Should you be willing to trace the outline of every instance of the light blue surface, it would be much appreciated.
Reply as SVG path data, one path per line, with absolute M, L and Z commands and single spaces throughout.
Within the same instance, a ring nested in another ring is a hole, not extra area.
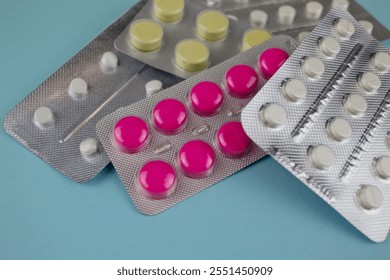
M 88 184 L 77 184 L 60 174 L 25 149 L 4 132 L 0 130 L 0 247 L 0 259 L 227 259 L 390 259 L 390 239 L 382 244 L 372 243 L 356 230 L 330 207 L 274 161 L 268 157 L 188 200 L 157 216 L 149 217 L 137 212 L 115 172 L 106 170 Z M 0 85 L 1 91 L 0 114 L 1 118 L 20 101 L 90 40 L 135 2 L 122 0 L 45 0 L 0 0 Z M 384 0 L 368 1 L 359 1 L 382 22 L 390 26 L 388 15 L 390 2 Z

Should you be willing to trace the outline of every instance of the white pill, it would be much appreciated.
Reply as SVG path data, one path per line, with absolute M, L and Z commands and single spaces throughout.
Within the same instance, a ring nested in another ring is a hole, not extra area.
M 332 3 L 332 8 L 338 8 L 346 10 L 348 9 L 349 5 L 350 4 L 348 0 L 333 0 Z
M 283 5 L 279 7 L 278 12 L 278 18 L 281 24 L 290 24 L 294 21 L 296 14 L 296 9 L 293 7 L 289 5 Z
M 320 3 L 316 1 L 308 1 L 305 7 L 305 14 L 307 18 L 312 19 L 318 19 L 320 18 L 323 11 L 323 5 Z
M 359 86 L 363 89 L 368 92 L 373 92 L 377 91 L 380 87 L 381 85 L 381 81 L 379 77 L 375 73 L 371 72 L 366 72 L 360 75 L 359 74 L 358 82 Z
M 335 38 L 331 36 L 324 36 L 319 42 L 319 48 L 325 56 L 330 57 L 334 57 L 340 52 L 341 48 L 339 41 Z
M 305 58 L 301 65 L 301 67 L 304 73 L 308 76 L 312 78 L 317 78 L 321 76 L 324 72 L 325 71 L 325 67 L 324 64 L 320 58 L 313 56 L 311 57 L 309 57 Z
M 382 193 L 377 187 L 368 185 L 361 188 L 360 190 L 357 194 L 359 203 L 360 203 L 361 207 L 367 210 L 374 210 L 379 208 L 382 206 L 384 198 Z
M 116 71 L 118 64 L 118 59 L 117 55 L 111 52 L 105 52 L 101 58 L 99 64 L 99 65 L 101 69 L 104 73 L 112 73 Z
M 253 26 L 258 27 L 264 27 L 266 24 L 268 19 L 268 15 L 265 11 L 261 10 L 253 10 L 250 14 L 250 21 Z
M 351 126 L 348 121 L 345 120 L 341 118 L 335 118 L 328 122 L 326 129 L 329 136 L 330 137 L 335 140 L 340 142 L 346 140 L 350 138 L 352 134 L 352 130 Z
M 373 34 L 372 33 L 374 27 L 373 24 L 369 21 L 365 20 L 361 20 L 357 22 L 361 25 L 362 25 L 362 26 L 369 34 Z
M 288 99 L 291 101 L 296 102 L 301 100 L 306 97 L 307 93 L 307 89 L 305 85 L 301 80 L 297 79 L 289 79 L 283 84 L 282 88 L 282 92 L 286 97 Z
M 344 106 L 345 108 L 350 114 L 355 115 L 360 115 L 364 113 L 367 109 L 367 102 L 364 97 L 359 94 L 350 94 L 346 99 L 344 103 Z
M 297 40 L 299 44 L 303 42 L 307 37 L 310 33 L 311 32 L 305 31 L 301 32 L 300 32 L 297 37 Z
M 342 37 L 346 38 L 350 38 L 354 33 L 355 32 L 355 28 L 353 24 L 350 20 L 343 18 L 341 18 L 336 21 L 334 26 L 337 33 L 339 35 Z
M 85 139 L 81 142 L 79 147 L 81 155 L 85 157 L 90 157 L 97 153 L 99 150 L 99 145 L 98 141 L 94 138 L 89 138 Z
M 385 179 L 389 179 L 390 177 L 390 157 L 388 156 L 384 156 L 377 159 L 374 166 L 376 172 L 380 178 Z
M 53 113 L 51 109 L 47 107 L 39 107 L 34 113 L 33 121 L 36 126 L 40 128 L 46 128 L 52 126 L 55 122 L 55 118 Z
M 80 78 L 74 78 L 70 83 L 68 88 L 68 92 L 71 97 L 75 99 L 80 99 L 86 97 L 86 96 L 88 92 L 88 86 L 87 82 L 84 79 Z
M 157 93 L 163 89 L 163 85 L 161 81 L 159 80 L 151 80 L 145 84 L 145 88 L 147 97 L 151 97 L 153 95 Z
M 317 146 L 312 148 L 309 152 L 308 159 L 312 166 L 320 170 L 323 170 L 333 165 L 334 161 L 334 157 L 335 157 L 333 152 L 328 146 L 324 145 L 319 145 Z
M 384 52 L 378 52 L 372 57 L 371 62 L 374 67 L 381 71 L 386 71 L 390 70 L 390 56 L 388 53 Z
M 287 120 L 287 115 L 285 110 L 281 105 L 273 103 L 271 103 L 262 108 L 261 112 L 260 117 L 265 126 L 269 127 L 270 128 L 276 128 L 282 126 Z

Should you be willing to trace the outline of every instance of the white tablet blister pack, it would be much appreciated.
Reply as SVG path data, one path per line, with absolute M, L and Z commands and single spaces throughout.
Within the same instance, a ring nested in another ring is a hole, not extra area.
M 13 109 L 4 119 L 4 129 L 20 143 L 60 172 L 77 182 L 83 182 L 93 178 L 108 164 L 109 160 L 96 137 L 95 128 L 97 121 L 104 116 L 120 107 L 133 103 L 166 87 L 178 83 L 181 79 L 170 74 L 157 70 L 116 51 L 113 45 L 114 40 L 128 23 L 144 5 L 146 1 L 141 1 L 117 20 L 68 61 Z
M 329 13 L 247 106 L 242 113 L 242 124 L 248 136 L 287 169 L 334 208 L 366 236 L 377 243 L 386 240 L 390 227 L 390 143 L 389 139 L 390 125 L 390 51 L 365 31 L 348 12 L 333 8 Z
M 261 149 L 255 146 L 244 132 L 240 120 L 241 110 L 266 81 L 281 66 L 296 47 L 296 42 L 289 36 L 280 36 L 269 40 L 263 44 L 236 56 L 216 66 L 186 80 L 149 98 L 118 110 L 104 117 L 97 125 L 97 135 L 133 201 L 140 212 L 151 215 L 157 214 L 201 191 L 254 162 L 265 155 Z
M 143 62 L 157 68 L 184 78 L 189 77 L 216 64 L 220 63 L 249 48 L 262 43 L 271 37 L 269 33 L 261 30 L 264 34 L 259 36 L 256 30 L 251 29 L 249 24 L 229 19 L 222 11 L 211 9 L 206 9 L 190 0 L 150 0 L 136 17 L 115 41 L 115 45 L 118 50 Z
M 229 17 L 248 23 L 257 28 L 263 28 L 274 35 L 278 35 L 283 34 L 291 36 L 301 42 L 318 23 L 327 12 L 332 8 L 341 8 L 346 10 L 354 16 L 363 27 L 376 38 L 381 41 L 390 38 L 390 31 L 354 0 L 272 0 L 266 0 L 262 1 L 252 0 L 226 0 L 222 1 L 208 0 L 196 0 L 206 6 L 222 9 Z

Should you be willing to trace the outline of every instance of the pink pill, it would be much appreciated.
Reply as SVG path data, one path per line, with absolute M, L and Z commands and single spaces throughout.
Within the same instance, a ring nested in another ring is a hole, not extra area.
M 163 133 L 170 134 L 174 134 L 180 132 L 184 127 L 186 123 L 187 117 L 187 113 L 186 106 L 181 102 L 175 99 L 164 99 L 155 105 L 152 115 L 153 115 L 153 121 L 156 129 Z
M 207 143 L 203 141 L 199 140 L 194 140 L 186 143 L 179 151 L 178 160 L 180 168 L 185 176 L 192 178 L 200 178 L 204 177 L 208 175 L 212 172 L 214 166 L 215 160 L 215 154 L 213 148 Z
M 119 149 L 125 152 L 130 153 L 135 153 L 139 151 L 147 144 L 148 140 L 149 132 L 149 128 L 146 122 L 138 117 L 132 116 L 128 116 L 119 120 L 115 126 L 113 131 L 114 137 L 115 142 Z
M 138 174 L 138 189 L 146 196 L 152 199 L 161 199 L 165 198 L 171 194 L 174 190 L 176 186 L 177 177 L 174 169 L 171 165 L 166 162 L 160 160 L 156 160 L 147 163 L 142 166 Z
M 209 81 L 205 81 L 197 84 L 192 88 L 189 96 L 191 105 L 195 113 L 199 115 L 206 116 L 210 116 L 216 114 L 222 104 L 224 96 L 223 97 L 223 92 L 219 85 Z
M 228 70 L 226 74 L 226 79 L 227 85 L 230 90 L 230 94 L 234 97 L 242 99 L 247 98 L 253 95 L 257 87 L 258 81 L 258 75 L 254 69 L 247 65 L 235 65 Z
M 264 78 L 269 79 L 273 76 L 289 57 L 289 56 L 284 50 L 277 48 L 270 48 L 265 51 L 260 55 L 259 62 L 260 71 L 261 71 L 264 77 Z
M 238 158 L 244 156 L 249 150 L 251 146 L 252 142 L 249 137 L 245 133 L 243 128 L 241 122 L 236 121 L 232 122 L 228 122 L 221 126 L 217 134 L 217 140 L 218 146 L 221 152 L 230 157 L 234 158 Z

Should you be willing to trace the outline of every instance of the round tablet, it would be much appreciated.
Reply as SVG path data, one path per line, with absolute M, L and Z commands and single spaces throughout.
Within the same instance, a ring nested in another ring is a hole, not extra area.
M 102 56 L 99 63 L 100 69 L 105 73 L 113 73 L 116 71 L 118 64 L 118 57 L 112 52 L 105 52 Z
M 242 43 L 242 51 L 245 51 L 255 46 L 259 45 L 268 40 L 273 36 L 268 32 L 267 31 L 262 29 L 253 28 L 246 31 L 243 36 Z
M 366 210 L 374 210 L 379 208 L 382 206 L 384 198 L 382 192 L 377 187 L 368 185 L 364 186 L 358 191 L 357 196 L 360 206 Z
M 187 119 L 187 112 L 186 107 L 183 103 L 176 99 L 164 99 L 156 104 L 152 112 L 152 116 L 154 125 L 157 130 L 163 133 L 169 134 L 173 134 L 177 133 L 183 129 L 186 123 Z
M 374 25 L 369 21 L 365 20 L 361 20 L 357 22 L 370 34 L 372 34 L 373 28 L 374 30 Z
M 285 110 L 281 105 L 275 103 L 271 103 L 266 105 L 261 109 L 260 114 L 260 118 L 264 125 L 270 128 L 276 128 L 281 126 L 286 123 L 287 119 L 287 114 Z
M 160 48 L 162 44 L 163 36 L 163 30 L 161 26 L 155 22 L 151 20 L 143 19 L 134 21 L 131 25 L 129 29 L 129 36 L 130 42 L 129 40 L 130 45 L 140 51 L 145 52 L 149 52 L 154 51 Z
M 307 89 L 305 85 L 301 80 L 297 79 L 288 79 L 282 86 L 282 92 L 287 99 L 293 102 L 297 102 L 305 98 L 307 94 Z
M 358 83 L 361 88 L 370 93 L 373 92 L 377 91 L 380 87 L 381 85 L 381 81 L 379 77 L 375 73 L 371 72 L 365 72 L 361 74 L 360 74 L 358 79 Z
M 86 139 L 85 139 L 80 143 L 79 148 L 80 152 L 83 157 L 90 157 L 96 154 L 99 150 L 99 144 L 96 138 L 88 138 Z
M 332 8 L 338 8 L 346 10 L 348 9 L 350 2 L 349 4 L 349 0 L 333 0 L 332 3 Z
M 388 53 L 384 52 L 378 52 L 372 57 L 371 62 L 375 68 L 376 68 L 381 71 L 386 71 L 390 70 L 390 56 Z
M 335 38 L 331 36 L 324 36 L 319 42 L 319 48 L 324 55 L 328 57 L 334 57 L 340 52 L 341 48 L 339 41 Z
M 236 121 L 234 122 L 229 122 L 222 125 L 218 131 L 216 136 L 217 140 L 217 144 L 220 151 L 224 154 L 230 157 L 235 158 L 239 158 L 243 156 L 247 153 L 251 146 L 252 142 L 245 132 L 242 126 L 241 122 Z
M 270 48 L 262 52 L 262 53 L 259 58 L 259 69 L 263 75 L 265 79 L 270 79 L 279 69 L 289 57 L 288 52 L 287 54 L 284 50 L 277 48 Z
M 154 0 L 153 4 L 153 8 L 154 16 L 161 21 L 166 22 L 173 22 L 181 20 L 183 17 L 185 5 L 185 1 L 183 0 Z
M 209 49 L 202 43 L 196 40 L 189 39 L 185 39 L 176 44 L 175 51 L 175 61 L 178 66 L 183 69 L 187 71 L 194 72 L 199 71 L 204 69 L 208 66 L 209 60 Z
M 204 81 L 197 84 L 191 89 L 189 97 L 190 101 L 191 107 L 196 114 L 203 116 L 210 116 L 216 114 L 219 110 L 223 102 L 224 97 L 223 92 L 220 86 L 212 82 L 208 81 Z
M 353 24 L 350 20 L 343 18 L 341 18 L 336 21 L 334 26 L 336 33 L 342 37 L 346 38 L 350 38 L 354 33 L 355 32 L 355 28 Z
M 309 150 L 308 159 L 311 165 L 317 169 L 322 170 L 323 170 L 333 165 L 334 161 L 334 157 L 335 157 L 333 152 L 328 146 L 324 145 L 319 145 L 314 147 L 313 147 Z
M 209 41 L 215 41 L 220 40 L 226 37 L 228 32 L 229 26 L 229 21 L 224 13 L 216 10 L 207 10 L 198 14 L 196 22 L 197 30 L 198 35 L 202 38 Z
M 191 178 L 202 178 L 210 174 L 214 168 L 215 160 L 215 153 L 212 147 L 207 143 L 203 141 L 199 140 L 192 140 L 183 145 L 179 152 L 178 156 L 178 160 L 179 166 L 184 175 Z
M 74 99 L 81 99 L 86 97 L 88 93 L 88 85 L 86 81 L 84 79 L 80 78 L 74 78 L 70 83 L 68 89 L 68 94 Z
M 322 4 L 316 1 L 310 1 L 306 3 L 305 10 L 305 14 L 307 18 L 312 19 L 318 19 L 320 18 L 324 8 Z
M 302 31 L 304 32 L 300 32 L 297 37 L 297 40 L 299 44 L 303 42 L 308 36 L 311 33 L 307 31 Z
M 346 140 L 350 138 L 352 134 L 352 129 L 350 123 L 344 119 L 340 118 L 334 118 L 328 122 L 326 128 L 328 135 L 333 139 L 340 142 Z
M 42 128 L 46 128 L 52 126 L 55 122 L 55 117 L 51 109 L 47 107 L 40 107 L 34 112 L 33 121 L 33 122 L 37 127 Z
M 301 65 L 301 67 L 303 71 L 308 77 L 313 78 L 317 78 L 321 76 L 324 72 L 325 71 L 325 67 L 324 64 L 320 58 L 313 56 L 311 57 L 309 57 L 305 58 Z
M 374 167 L 377 174 L 380 178 L 385 179 L 389 179 L 390 177 L 390 157 L 388 156 L 384 156 L 379 158 L 375 161 Z
M 355 115 L 360 115 L 364 113 L 367 109 L 367 102 L 364 97 L 359 94 L 350 94 L 346 99 L 344 102 L 344 106 L 345 108 L 350 114 Z
M 229 89 L 229 93 L 234 97 L 244 99 L 242 98 L 247 98 L 253 95 L 255 90 L 256 90 L 259 78 L 255 70 L 251 67 L 247 65 L 242 64 L 240 65 L 236 65 L 230 68 L 227 72 L 225 76 L 226 82 Z
M 116 144 L 118 148 L 125 152 L 130 153 L 135 153 L 141 150 L 145 147 L 148 142 L 149 136 L 149 128 L 146 122 L 138 117 L 132 116 L 128 116 L 119 120 L 115 126 L 113 132 L 113 136 Z
M 278 8 L 277 16 L 278 15 L 279 22 L 283 24 L 290 24 L 294 21 L 296 14 L 296 9 L 293 7 L 289 5 L 283 5 Z
M 168 197 L 174 190 L 176 186 L 177 182 L 177 176 L 175 171 L 173 167 L 168 163 L 164 161 L 159 160 L 155 160 L 147 163 L 142 166 L 139 171 L 137 176 L 138 180 L 137 186 L 139 191 L 144 195 L 149 198 L 154 199 L 162 199 Z
M 261 10 L 253 10 L 250 14 L 250 21 L 253 26 L 258 27 L 264 27 L 266 24 L 268 19 L 268 15 L 265 11 Z
M 145 85 L 146 96 L 149 97 L 157 93 L 163 89 L 163 85 L 161 81 L 159 80 L 152 80 L 148 82 Z

